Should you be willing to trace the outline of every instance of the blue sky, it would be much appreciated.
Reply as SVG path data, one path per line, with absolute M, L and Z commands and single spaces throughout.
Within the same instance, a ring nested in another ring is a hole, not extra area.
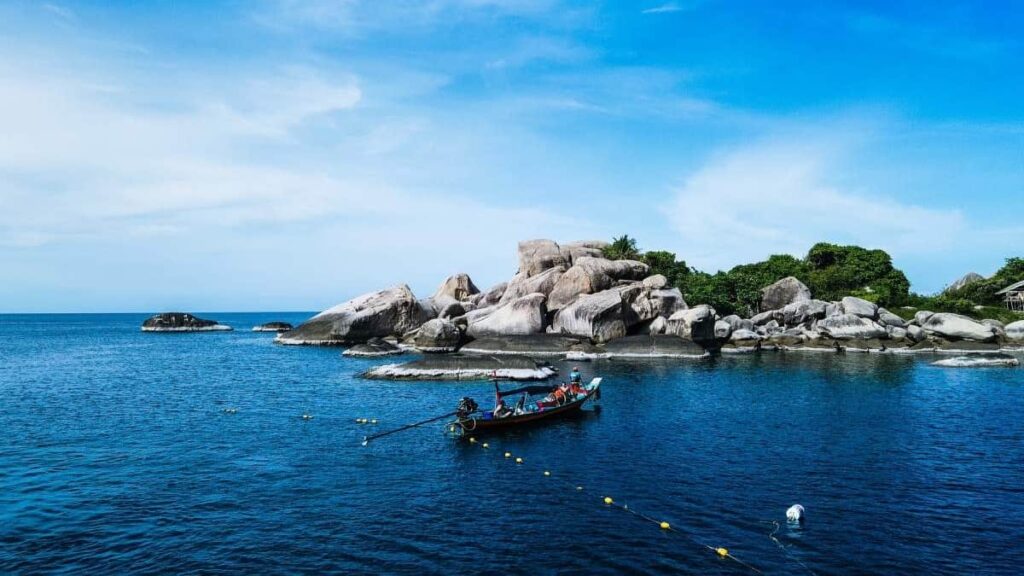
M 0 311 L 314 310 L 383 286 L 405 281 L 424 297 L 449 273 L 466 271 L 483 287 L 515 272 L 515 241 L 536 236 L 565 240 L 632 234 L 644 248 L 671 250 L 691 264 L 710 271 L 783 253 L 802 254 L 818 240 L 888 249 L 918 291 L 933 292 L 969 270 L 989 275 L 1009 256 L 1019 255 L 1024 233 L 1024 9 L 1015 3 L 875 2 L 856 3 L 655 1 L 577 3 L 548 0 L 125 2 L 15 2 L 0 5 Z

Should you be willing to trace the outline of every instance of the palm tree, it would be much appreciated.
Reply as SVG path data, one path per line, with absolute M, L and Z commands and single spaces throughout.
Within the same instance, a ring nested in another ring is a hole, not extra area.
M 636 239 L 624 234 L 620 237 L 615 237 L 610 245 L 604 249 L 604 253 L 607 258 L 614 260 L 621 260 L 625 259 L 634 260 L 639 258 L 640 252 L 637 246 Z

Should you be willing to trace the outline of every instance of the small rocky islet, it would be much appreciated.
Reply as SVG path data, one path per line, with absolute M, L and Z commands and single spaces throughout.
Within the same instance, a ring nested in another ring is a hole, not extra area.
M 234 330 L 229 326 L 221 324 L 215 320 L 203 319 L 188 313 L 178 312 L 164 312 L 152 316 L 144 321 L 141 327 L 142 332 L 221 332 Z
M 269 332 L 278 333 L 290 331 L 294 328 L 293 325 L 287 322 L 279 321 L 274 321 L 254 326 L 251 330 L 254 332 Z
M 582 241 L 561 245 L 549 239 L 521 241 L 518 246 L 519 269 L 510 280 L 481 291 L 465 272 L 447 277 L 432 296 L 420 299 L 404 284 L 363 295 L 323 311 L 292 330 L 277 336 L 276 342 L 288 345 L 348 345 L 347 355 L 371 357 L 397 354 L 409 350 L 429 354 L 411 364 L 378 366 L 365 374 L 369 377 L 393 378 L 416 377 L 402 367 L 440 377 L 454 356 L 480 355 L 488 361 L 474 360 L 473 370 L 482 373 L 500 369 L 502 356 L 571 358 L 700 358 L 713 354 L 776 350 L 845 351 L 909 353 L 932 352 L 983 353 L 1024 346 L 1024 320 L 1005 325 L 992 319 L 979 321 L 957 314 L 920 311 L 909 321 L 867 300 L 850 296 L 834 301 L 815 300 L 807 286 L 790 276 L 761 289 L 761 312 L 746 319 L 736 315 L 721 316 L 708 304 L 689 305 L 678 288 L 669 287 L 666 277 L 651 273 L 647 264 L 633 260 L 611 260 L 604 256 L 605 241 Z

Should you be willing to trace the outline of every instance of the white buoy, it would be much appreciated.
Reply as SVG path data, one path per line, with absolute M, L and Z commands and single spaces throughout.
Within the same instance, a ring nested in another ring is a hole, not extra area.
M 799 504 L 795 504 L 787 509 L 786 513 L 786 517 L 789 522 L 798 523 L 802 523 L 804 519 L 804 515 L 805 511 L 803 506 Z

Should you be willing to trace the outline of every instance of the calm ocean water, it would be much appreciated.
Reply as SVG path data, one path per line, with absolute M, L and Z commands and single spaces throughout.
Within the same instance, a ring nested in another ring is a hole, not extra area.
M 137 330 L 145 315 L 0 315 L 0 573 L 479 573 L 645 573 L 748 574 L 753 572 L 700 546 L 720 546 L 767 574 L 809 574 L 848 573 L 1020 574 L 1024 567 L 1024 369 L 944 369 L 928 366 L 928 358 L 793 353 L 721 358 L 710 361 L 604 362 L 581 365 L 586 376 L 605 376 L 600 413 L 491 439 L 491 450 L 445 437 L 439 425 L 416 430 L 362 448 L 362 434 L 449 411 L 463 394 L 490 403 L 488 383 L 397 383 L 359 380 L 354 374 L 379 362 L 343 359 L 337 349 L 275 347 L 272 335 L 248 332 L 253 324 L 276 319 L 299 322 L 308 314 L 203 314 L 234 326 L 234 333 L 144 334 Z M 776 536 L 786 552 L 767 536 L 790 504 L 804 504 L 808 519 L 802 528 L 783 527 Z M 604 494 L 681 530 L 673 534 L 599 501 Z M 520 467 L 500 457 L 505 449 L 527 460 Z M 359 417 L 380 419 L 376 427 L 355 424 Z

